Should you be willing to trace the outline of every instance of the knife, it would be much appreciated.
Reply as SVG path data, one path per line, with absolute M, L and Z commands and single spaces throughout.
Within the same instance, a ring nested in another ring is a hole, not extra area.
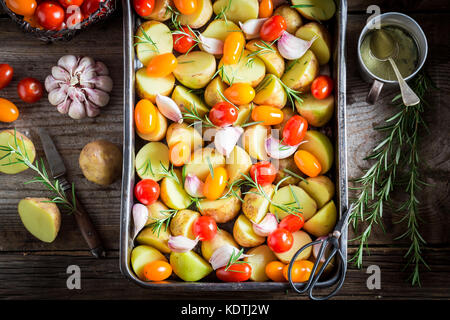
M 41 140 L 50 170 L 54 179 L 58 181 L 61 187 L 64 191 L 69 201 L 73 202 L 72 184 L 66 180 L 66 168 L 62 159 L 53 141 L 45 128 L 38 128 L 37 130 Z M 91 254 L 97 258 L 105 257 L 106 253 L 101 241 L 100 237 L 93 224 L 87 212 L 75 196 L 75 208 L 74 215 L 79 228 L 90 249 Z

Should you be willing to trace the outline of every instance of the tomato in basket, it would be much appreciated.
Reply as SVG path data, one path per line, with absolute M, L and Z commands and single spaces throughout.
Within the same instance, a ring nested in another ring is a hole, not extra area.
M 73 5 L 79 7 L 82 5 L 84 0 L 58 0 L 58 1 L 64 8 L 68 8 L 68 7 Z
M 36 9 L 35 13 L 37 20 L 38 24 L 42 26 L 44 29 L 51 30 L 56 30 L 60 29 L 60 28 L 63 23 L 65 19 L 65 13 L 62 7 L 58 4 L 54 2 L 49 1 L 45 1 L 40 3 Z
M 6 4 L 9 9 L 16 14 L 24 16 L 31 16 L 34 14 L 37 7 L 37 2 L 34 0 L 6 0 Z
M 89 16 L 95 12 L 99 9 L 101 3 L 105 2 L 107 0 L 84 0 L 82 5 L 81 8 L 83 14 L 87 17 Z

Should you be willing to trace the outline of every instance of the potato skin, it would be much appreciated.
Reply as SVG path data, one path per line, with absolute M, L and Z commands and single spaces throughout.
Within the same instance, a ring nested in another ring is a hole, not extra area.
M 200 215 L 198 212 L 186 209 L 184 210 L 180 210 L 172 219 L 170 223 L 170 230 L 173 236 L 177 236 L 181 235 L 191 239 L 195 239 L 192 230 L 192 226 L 195 221 Z
M 122 151 L 114 144 L 105 140 L 96 140 L 85 145 L 80 154 L 79 159 L 79 165 L 86 179 L 97 184 L 105 186 L 112 184 L 121 174 L 122 164 Z
M 302 26 L 302 19 L 299 13 L 288 5 L 283 5 L 275 9 L 274 15 L 281 15 L 285 20 L 287 27 L 286 31 L 292 34 L 294 34 L 297 29 L 301 26 Z
M 201 200 L 199 204 L 199 210 L 201 214 L 206 216 L 210 216 L 215 219 L 216 223 L 225 223 L 233 219 L 239 212 L 241 208 L 241 201 L 233 195 L 227 198 L 215 200 Z M 240 189 L 237 193 L 241 195 Z

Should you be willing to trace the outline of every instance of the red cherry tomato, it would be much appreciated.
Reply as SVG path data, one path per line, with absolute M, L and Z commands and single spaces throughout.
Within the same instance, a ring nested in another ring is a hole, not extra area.
M 212 123 L 217 126 L 221 127 L 225 127 L 233 124 L 237 120 L 238 114 L 238 110 L 235 106 L 228 102 L 224 101 L 225 102 L 220 102 L 214 105 L 214 107 L 209 111 L 209 117 Z
M 4 88 L 5 87 L 11 82 L 13 75 L 13 68 L 8 64 L 0 64 L 0 89 Z
M 216 270 L 216 277 L 225 282 L 242 282 L 246 281 L 250 278 L 252 270 L 251 266 L 247 263 L 237 263 L 230 265 L 225 271 L 226 267 L 222 267 Z
M 291 232 L 287 230 L 282 228 L 278 228 L 269 235 L 267 239 L 267 243 L 270 248 L 273 252 L 278 253 L 280 253 L 288 251 L 292 247 L 293 243 L 293 237 Z
M 202 216 L 198 218 L 197 219 L 192 226 L 192 230 L 195 237 L 199 237 L 199 239 L 203 241 L 212 240 L 215 236 L 217 233 L 217 226 L 216 222 L 212 217 L 208 216 Z
M 62 7 L 67 8 L 73 5 L 79 7 L 82 5 L 84 0 L 58 0 Z
M 333 89 L 333 81 L 329 76 L 323 75 L 319 76 L 315 79 L 314 80 L 311 85 L 311 92 L 313 96 L 317 99 L 324 99 L 328 97 L 331 93 Z
M 60 29 L 60 28 L 63 23 L 65 19 L 65 13 L 62 7 L 58 4 L 54 2 L 49 1 L 45 1 L 40 3 L 36 9 L 35 16 L 36 14 L 37 21 L 39 25 L 48 30 L 56 30 Z
M 275 180 L 277 172 L 277 170 L 270 161 L 262 161 L 255 164 L 253 164 L 250 170 L 250 175 L 252 179 L 260 185 L 270 184 Z
M 106 1 L 107 0 L 84 0 L 84 1 L 81 7 L 83 15 L 86 17 L 87 17 L 98 10 L 100 7 L 100 3 L 102 3 Z
M 19 97 L 25 102 L 29 103 L 33 103 L 39 101 L 41 98 L 43 94 L 43 87 L 41 83 L 37 80 L 29 77 L 30 78 L 25 78 L 21 80 L 20 81 L 17 88 Z
M 282 144 L 293 146 L 299 144 L 303 140 L 305 135 L 308 128 L 308 124 L 306 120 L 302 117 L 298 115 L 295 115 L 288 120 L 285 125 L 282 132 Z
M 285 30 L 286 30 L 287 26 L 285 19 L 280 15 L 275 15 L 265 21 L 260 30 L 260 38 L 264 41 L 268 42 L 273 41 L 280 37 Z
M 146 179 L 139 181 L 135 186 L 134 192 L 136 197 L 139 202 L 145 205 L 149 205 L 153 203 L 159 198 L 160 192 L 160 188 L 158 183 L 151 179 Z
M 191 30 L 186 26 L 182 26 L 181 29 L 184 34 L 176 33 L 172 35 L 173 39 L 173 49 L 180 53 L 185 53 L 189 51 L 195 44 L 195 36 Z
M 155 0 L 133 0 L 133 6 L 136 13 L 142 17 L 146 17 L 150 15 L 153 11 L 155 3 Z
M 279 228 L 283 228 L 287 230 L 292 233 L 299 230 L 303 227 L 304 223 L 304 219 L 302 214 L 301 213 L 297 213 L 297 215 L 291 214 L 287 216 L 280 221 Z

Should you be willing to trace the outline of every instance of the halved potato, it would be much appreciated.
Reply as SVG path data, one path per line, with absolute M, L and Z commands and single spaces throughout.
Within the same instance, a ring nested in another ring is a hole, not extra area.
M 161 164 L 166 168 L 170 167 L 169 166 L 169 150 L 167 146 L 163 143 L 159 142 L 149 142 L 141 148 L 137 154 L 135 159 L 136 167 L 136 171 L 138 175 L 141 179 L 152 179 L 158 181 L 162 179 L 164 175 L 163 172 L 163 168 Z
M 278 259 L 284 263 L 289 263 L 292 259 L 295 253 L 302 247 L 312 241 L 311 237 L 305 232 L 300 230 L 292 233 L 293 239 L 293 244 L 290 250 L 280 253 L 275 253 Z M 304 250 L 301 254 L 299 254 L 295 261 L 308 259 L 310 257 L 312 250 L 312 245 Z
M 299 150 L 305 150 L 313 154 L 317 159 L 320 163 L 322 168 L 321 174 L 328 172 L 332 165 L 334 160 L 333 146 L 329 138 L 324 134 L 318 131 L 314 130 L 308 130 L 305 135 L 304 139 L 305 143 L 304 143 L 299 146 Z
M 242 178 L 242 174 L 246 174 L 249 172 L 252 165 L 252 161 L 250 157 L 246 151 L 239 146 L 235 146 L 228 157 L 226 159 L 226 168 L 228 175 L 228 181 L 230 184 L 235 181 Z
M 136 242 L 143 245 L 147 245 L 155 248 L 162 252 L 167 253 L 172 252 L 168 245 L 168 241 L 171 234 L 169 229 L 164 226 L 160 228 L 159 232 L 157 231 L 150 225 L 149 227 L 145 227 L 138 235 L 136 238 Z
M 332 200 L 323 207 L 310 219 L 306 222 L 304 226 L 304 230 L 313 235 L 317 237 L 325 236 L 329 234 L 334 228 L 336 224 L 337 220 L 337 210 L 335 204 L 333 200 Z
M 223 199 L 211 200 L 203 199 L 199 201 L 198 205 L 198 209 L 202 215 L 210 216 L 218 223 L 225 223 L 234 219 L 239 212 L 241 206 L 241 202 L 238 198 L 231 194 Z M 240 197 L 242 192 L 238 189 L 235 189 L 235 191 Z M 227 189 L 224 194 L 228 191 Z
M 227 36 L 228 36 L 229 32 L 238 31 L 240 31 L 240 29 L 234 22 L 230 21 L 231 20 L 226 21 L 223 19 L 217 19 L 212 21 L 211 21 L 206 28 L 202 33 L 203 37 L 214 38 L 223 41 L 224 41 Z M 201 43 L 200 42 L 199 46 L 201 50 L 205 50 L 203 48 L 203 44 Z
M 264 62 L 257 56 L 253 56 L 249 57 L 250 51 L 246 50 L 245 49 L 238 63 L 232 64 L 227 65 L 223 64 L 223 59 L 220 60 L 218 68 L 219 70 L 219 76 L 221 77 L 222 81 L 229 85 L 233 83 L 249 83 L 251 86 L 255 87 L 262 81 L 265 75 L 266 70 Z
M 310 49 L 316 56 L 320 65 L 323 65 L 329 62 L 331 54 L 331 37 L 328 31 L 325 26 L 316 22 L 311 22 L 306 24 L 299 28 L 295 34 L 295 36 L 304 40 L 308 41 L 316 37 L 316 39 L 310 48 Z
M 334 96 L 330 95 L 324 99 L 317 99 L 309 93 L 302 96 L 303 102 L 301 103 L 295 100 L 295 105 L 297 110 L 300 115 L 306 119 L 309 125 L 317 127 L 321 127 L 328 123 L 333 115 L 334 111 Z
M 213 168 L 225 165 L 225 157 L 221 154 L 215 151 L 215 149 L 207 147 L 208 148 L 198 149 L 193 153 L 191 158 L 189 162 L 185 165 L 183 170 L 184 176 L 191 174 L 195 175 L 201 180 L 205 180 L 210 172 L 209 161 Z
M 10 145 L 16 148 L 20 148 L 23 152 L 27 154 L 30 161 L 34 163 L 36 152 L 33 142 L 27 137 L 21 133 L 17 131 L 11 130 L 5 130 L 0 132 L 0 146 L 6 146 Z M 0 172 L 7 174 L 15 174 L 24 171 L 29 167 L 22 163 L 17 163 L 17 159 L 21 159 L 16 154 L 12 155 L 7 151 L 0 150 Z
M 204 97 L 206 104 L 212 107 L 217 103 L 225 101 L 223 97 L 223 93 L 227 87 L 227 85 L 222 81 L 220 77 L 215 77 L 207 86 L 204 93 Z
M 217 233 L 213 239 L 204 241 L 201 242 L 201 249 L 202 255 L 205 259 L 209 261 L 211 257 L 215 250 L 227 244 L 232 246 L 239 250 L 239 246 L 238 245 L 235 241 L 232 235 L 226 231 L 221 229 L 219 229 Z
M 183 55 L 181 55 L 177 58 L 178 64 L 173 73 L 178 81 L 187 87 L 193 89 L 199 89 L 205 87 L 211 80 L 216 70 L 216 61 L 214 56 L 208 53 L 201 51 L 193 51 Z
M 147 226 L 153 223 L 157 220 L 163 219 L 167 217 L 167 213 L 168 207 L 159 200 L 149 205 L 147 205 L 148 213 L 148 217 L 146 225 Z
M 163 261 L 167 262 L 167 258 L 160 252 L 156 249 L 150 246 L 144 245 L 140 245 L 132 249 L 131 256 L 131 265 L 138 278 L 145 281 L 144 273 L 144 269 L 145 265 L 154 261 Z
M 335 186 L 331 179 L 326 176 L 321 175 L 316 177 L 308 177 L 306 180 L 299 183 L 299 186 L 307 192 L 316 202 L 318 209 L 322 208 L 325 204 L 333 198 L 335 193 Z
M 161 140 L 165 137 L 167 129 L 167 119 L 160 113 L 158 109 L 156 109 L 157 118 L 156 119 L 156 127 L 153 132 L 146 134 L 140 133 L 137 129 L 136 132 L 143 140 L 152 141 L 156 142 Z
M 156 103 L 156 95 L 159 94 L 166 96 L 170 95 L 171 92 L 175 83 L 175 77 L 171 74 L 163 78 L 159 77 L 152 77 L 148 75 L 145 67 L 140 69 L 136 73 L 136 91 L 139 98 L 145 99 L 149 99 L 152 103 Z
M 254 247 L 260 245 L 265 242 L 265 237 L 261 237 L 254 232 L 252 223 L 245 215 L 241 214 L 236 220 L 234 224 L 233 230 L 233 234 L 234 238 L 238 244 L 244 247 Z
M 252 269 L 250 279 L 254 281 L 260 282 L 269 280 L 265 272 L 266 265 L 271 262 L 278 260 L 272 250 L 266 245 L 260 245 L 260 246 L 250 249 L 247 253 L 249 257 L 244 258 L 244 261 L 248 262 Z
M 186 192 L 183 185 L 183 182 L 180 170 L 174 169 L 176 177 L 166 176 L 162 181 L 160 188 L 160 196 L 162 201 L 170 208 L 178 210 L 184 209 L 188 208 L 192 201 L 190 196 Z
M 144 17 L 144 19 L 151 20 L 162 21 L 160 22 L 165 21 L 171 18 L 172 14 L 172 12 L 169 8 L 169 7 L 173 7 L 173 0 L 155 0 L 154 8 L 149 16 Z
M 293 6 L 306 18 L 310 20 L 318 20 L 323 21 L 331 19 L 335 13 L 336 9 L 335 5 L 334 0 L 292 0 Z
M 281 109 L 286 105 L 287 99 L 287 95 L 281 83 L 280 84 L 281 80 L 276 76 L 272 74 L 267 74 L 263 80 L 256 88 L 256 94 L 253 100 L 254 103 L 261 105 L 270 105 Z
M 292 89 L 300 91 L 305 92 L 309 89 L 311 84 L 318 74 L 319 70 L 319 64 L 317 58 L 311 50 L 307 50 L 307 51 L 301 58 L 294 60 L 290 61 L 286 67 L 286 70 L 284 74 L 281 79 L 285 85 Z
M 233 126 L 241 126 L 246 123 L 252 121 L 250 117 L 251 115 L 252 110 L 254 106 L 253 103 L 248 104 L 239 106 L 238 115 L 237 119 L 236 120 L 233 124 Z
M 180 278 L 185 281 L 197 281 L 205 277 L 213 271 L 213 270 L 209 263 L 203 259 L 200 255 L 193 251 L 190 251 L 181 253 L 172 252 L 170 256 L 170 263 L 173 269 L 173 272 Z
M 282 76 L 284 72 L 285 68 L 285 63 L 283 57 L 279 53 L 277 47 L 274 45 L 269 43 L 265 43 L 261 40 L 252 40 L 246 44 L 245 48 L 252 52 L 257 52 L 256 56 L 260 58 L 264 62 L 267 72 L 268 73 L 273 74 L 278 78 Z
M 315 214 L 317 209 L 317 205 L 313 198 L 312 198 L 301 188 L 297 186 L 293 185 L 289 185 L 281 188 L 275 193 L 272 199 L 272 203 L 270 206 L 270 212 L 276 215 L 280 220 L 289 215 L 289 212 L 285 211 L 275 205 L 287 205 L 293 209 L 298 209 L 303 216 L 305 221 L 309 219 Z M 299 207 L 296 203 L 296 198 L 301 206 Z
M 202 99 L 188 89 L 178 84 L 173 91 L 172 98 L 176 103 L 182 112 L 187 112 L 187 110 L 196 111 L 202 118 L 209 110 L 208 108 L 202 100 Z M 189 119 L 185 119 L 187 123 L 193 121 Z
M 218 16 L 222 17 L 225 15 L 227 19 L 232 21 L 238 24 L 239 21 L 244 22 L 250 19 L 254 19 L 258 18 L 259 6 L 258 0 L 216 0 L 213 6 L 214 13 Z
M 196 29 L 200 28 L 206 24 L 210 19 L 212 15 L 213 11 L 211 0 L 196 0 L 197 4 L 197 9 L 193 14 L 187 15 L 182 14 L 178 17 L 178 21 L 179 21 L 181 25 L 189 25 L 191 28 Z
M 193 223 L 201 216 L 198 212 L 191 210 L 184 209 L 186 210 L 181 210 L 177 212 L 175 216 L 171 219 L 170 226 L 170 230 L 173 236 L 183 236 L 191 239 L 195 239 L 192 229 Z
M 260 124 L 257 124 L 246 127 L 242 139 L 243 147 L 251 157 L 255 158 L 259 160 L 267 160 L 268 156 L 265 147 L 265 140 L 267 139 L 270 132 L 270 127 Z
M 281 180 L 287 176 L 291 176 L 284 181 L 280 184 L 280 188 L 288 185 L 294 185 L 298 183 L 299 183 L 300 179 L 284 171 L 284 169 L 286 169 L 301 177 L 305 176 L 304 175 L 298 168 L 296 164 L 295 163 L 294 158 L 295 157 L 291 156 L 290 157 L 283 159 L 277 160 L 279 161 L 274 163 L 278 165 L 278 167 L 277 174 L 275 179 L 274 184 L 278 184 Z M 287 109 L 291 109 L 289 108 L 284 108 Z
M 163 23 L 156 21 L 146 21 L 138 27 L 135 37 L 136 56 L 142 63 L 145 67 L 156 55 L 167 53 L 171 53 L 173 49 L 173 38 L 170 29 Z
M 253 188 L 248 191 L 251 193 L 247 193 L 244 198 L 244 202 L 242 206 L 242 210 L 245 216 L 250 220 L 255 223 L 259 223 L 263 220 L 267 213 L 270 205 L 269 199 L 271 199 L 273 195 L 275 190 L 275 186 L 271 184 L 267 184 L 262 187 L 262 189 L 265 193 L 267 195 L 268 199 L 260 194 L 256 194 L 253 192 L 257 192 L 257 189 Z
M 167 144 L 169 148 L 176 144 L 180 142 L 184 142 L 191 146 L 191 152 L 203 146 L 203 140 L 201 135 L 193 126 L 189 126 L 184 123 L 172 123 L 169 127 L 166 134 L 166 138 Z
M 298 28 L 302 25 L 302 20 L 300 14 L 294 9 L 291 6 L 287 5 L 283 5 L 278 7 L 277 7 L 275 11 L 274 10 L 274 15 L 281 15 L 284 19 L 286 23 L 287 28 L 286 31 L 291 34 L 294 34 Z

